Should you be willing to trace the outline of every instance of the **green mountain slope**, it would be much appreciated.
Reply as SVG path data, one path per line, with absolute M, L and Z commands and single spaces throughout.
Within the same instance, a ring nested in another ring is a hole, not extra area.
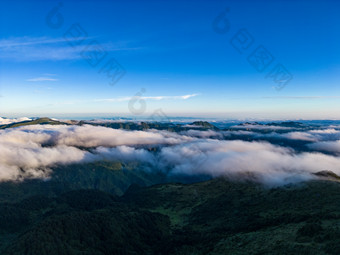
M 0 254 L 160 254 L 339 254 L 340 250 L 339 240 L 340 232 L 340 183 L 325 181 L 317 181 L 277 188 L 268 188 L 249 182 L 231 182 L 222 178 L 209 181 L 191 184 L 161 184 L 149 187 L 132 186 L 120 197 L 96 190 L 76 190 L 49 197 L 43 195 L 30 197 L 15 203 L 0 203 L 0 231 L 2 238 Z
M 62 122 L 45 117 L 46 118 L 40 118 L 30 121 L 26 121 L 14 123 L 4 125 L 0 125 L 0 129 L 2 129 L 18 127 L 32 125 L 63 125 L 68 124 L 63 122 Z

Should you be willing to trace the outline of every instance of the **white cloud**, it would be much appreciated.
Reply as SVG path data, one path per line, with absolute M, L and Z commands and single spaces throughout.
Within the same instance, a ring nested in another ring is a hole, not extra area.
M 237 140 L 229 141 L 214 139 L 210 139 L 216 132 L 194 130 L 180 134 L 164 131 L 153 130 L 145 131 L 129 131 L 89 125 L 77 126 L 60 125 L 56 126 L 48 125 L 35 125 L 31 126 L 0 130 L 0 180 L 18 180 L 28 178 L 49 178 L 54 165 L 90 162 L 101 160 L 138 161 L 150 164 L 157 170 L 162 170 L 169 174 L 201 175 L 202 174 L 214 177 L 221 176 L 227 176 L 231 178 L 252 178 L 265 184 L 278 185 L 316 178 L 313 173 L 324 170 L 330 170 L 340 175 L 340 158 L 320 153 L 297 153 L 293 150 L 263 142 L 249 142 Z M 159 151 L 153 153 L 146 149 L 146 145 L 159 147 Z
M 270 99 L 299 99 L 297 100 L 302 99 L 339 99 L 340 97 L 340 96 L 274 96 L 270 97 L 263 97 L 261 98 Z
M 0 130 L 0 180 L 14 180 L 28 178 L 45 178 L 49 176 L 50 172 L 50 168 L 57 164 L 64 164 L 88 162 L 105 159 L 118 159 L 127 160 L 129 157 L 136 160 L 144 156 L 147 152 L 136 150 L 132 146 L 145 145 L 157 145 L 176 144 L 186 140 L 190 141 L 192 138 L 178 135 L 170 132 L 140 131 L 128 131 L 118 130 L 102 127 L 96 127 L 88 125 L 82 126 L 68 126 L 34 125 L 30 126 Z M 94 148 L 94 150 L 82 150 L 78 147 L 83 147 Z
M 47 77 L 39 77 L 35 78 L 27 79 L 26 81 L 34 82 L 49 81 L 58 81 L 58 79 Z
M 29 121 L 32 120 L 32 119 L 25 117 L 13 119 L 4 118 L 0 117 L 0 125 L 2 125 L 14 123 L 25 121 Z
M 83 38 L 77 39 L 71 39 L 69 37 L 67 41 L 63 38 L 35 37 L 24 36 L 26 37 L 19 37 L 3 39 L 0 40 L 0 58 L 12 61 L 38 61 L 51 60 L 55 61 L 81 59 L 82 57 L 81 53 L 85 51 L 91 51 L 91 47 L 87 47 L 93 37 L 87 37 L 85 42 L 82 42 Z M 99 43 L 98 45 L 106 51 L 108 52 L 115 51 L 138 50 L 140 48 L 133 47 L 129 47 L 125 44 L 119 43 L 115 45 L 111 43 Z M 72 47 L 68 42 L 75 43 Z M 79 43 L 75 42 L 79 41 Z
M 166 147 L 162 149 L 162 162 L 173 165 L 173 169 L 172 173 L 193 175 L 202 174 L 209 175 L 214 177 L 221 176 L 227 176 L 233 178 L 245 179 L 251 177 L 260 182 L 272 185 L 278 185 L 315 178 L 314 173 L 324 170 L 331 170 L 340 175 L 340 158 L 326 155 L 319 153 L 304 153 L 296 154 L 292 150 L 267 143 L 257 142 L 233 141 L 227 141 L 209 140 L 207 141 L 195 142 L 187 144 L 182 144 L 170 147 Z
M 306 132 L 290 132 L 286 134 L 282 134 L 281 137 L 282 137 L 293 140 L 313 141 L 317 141 L 317 136 L 316 138 L 313 134 Z
M 339 155 L 340 153 L 340 140 L 335 140 L 337 141 L 324 141 L 313 143 L 308 145 L 310 148 L 315 150 L 331 152 Z
M 340 130 L 332 129 L 319 129 L 317 130 L 313 130 L 302 132 L 290 132 L 286 134 L 282 134 L 281 137 L 283 137 L 294 140 L 301 140 L 314 142 L 321 141 L 329 141 L 336 140 L 340 139 Z
M 143 97 L 139 97 L 140 100 L 178 100 L 184 100 L 200 95 L 198 94 L 188 94 L 190 95 L 174 96 L 155 96 Z M 129 101 L 134 98 L 132 97 L 123 97 L 119 98 L 115 98 L 101 99 L 96 99 L 92 101 L 96 102 L 118 102 Z

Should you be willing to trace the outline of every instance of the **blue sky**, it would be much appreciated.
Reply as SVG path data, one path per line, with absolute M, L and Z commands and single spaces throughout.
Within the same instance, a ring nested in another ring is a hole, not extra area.
M 68 1 L 5 1 L 1 2 L 0 40 L 0 115 L 5 116 L 48 116 L 59 117 L 149 115 L 158 109 L 171 116 L 217 117 L 221 118 L 326 119 L 340 119 L 340 113 L 340 71 L 340 17 L 338 13 L 340 1 L 254 1 Z M 119 64 L 119 71 L 112 79 L 102 71 L 111 60 Z M 285 72 L 276 73 L 278 66 L 283 67 Z M 109 83 L 121 77 L 113 86 Z M 62 17 L 63 22 L 58 23 L 58 17 Z M 75 31 L 82 34 L 74 37 Z

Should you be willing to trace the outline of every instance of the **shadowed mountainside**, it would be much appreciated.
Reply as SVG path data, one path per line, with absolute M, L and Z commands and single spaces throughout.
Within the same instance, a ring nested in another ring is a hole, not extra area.
M 1 254 L 155 254 L 339 254 L 340 250 L 339 240 L 340 232 L 339 226 L 340 212 L 340 183 L 326 181 L 316 181 L 276 188 L 268 188 L 249 182 L 232 182 L 222 178 L 193 184 L 182 184 L 174 183 L 143 187 L 132 184 L 122 197 L 91 189 L 74 190 L 54 196 L 32 196 L 15 203 L 0 203 L 0 232 L 2 233 Z

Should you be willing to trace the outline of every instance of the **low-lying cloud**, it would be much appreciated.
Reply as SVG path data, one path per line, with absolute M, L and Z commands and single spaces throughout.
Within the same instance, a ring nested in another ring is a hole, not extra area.
M 253 132 L 243 131 L 209 131 L 191 130 L 178 133 L 157 130 L 139 131 L 131 131 L 88 125 L 78 126 L 56 125 L 35 125 L 23 127 L 0 130 L 0 181 L 21 180 L 28 178 L 50 178 L 54 166 L 59 165 L 94 162 L 103 160 L 128 162 L 135 161 L 150 165 L 156 171 L 162 171 L 169 175 L 207 175 L 213 177 L 226 176 L 231 178 L 252 179 L 262 183 L 278 185 L 317 178 L 313 173 L 325 170 L 330 170 L 340 175 L 340 157 L 329 155 L 318 152 L 306 152 L 298 153 L 294 149 L 275 145 L 262 141 L 223 140 L 230 132 L 234 135 L 254 135 Z M 311 142 L 309 146 L 322 151 L 327 149 L 340 152 L 340 144 L 338 140 L 326 141 L 322 139 L 336 139 L 339 134 L 337 130 L 323 130 L 284 134 L 290 139 L 297 139 L 304 138 Z M 149 150 L 150 146 L 158 149 L 153 151 Z
M 14 123 L 25 121 L 29 121 L 32 119 L 25 117 L 13 119 L 4 118 L 0 117 L 0 125 L 5 125 L 9 124 Z
M 183 144 L 171 147 L 164 148 L 162 151 L 162 159 L 173 165 L 172 173 L 176 173 L 193 175 L 198 174 L 207 174 L 213 177 L 224 176 L 242 178 L 255 177 L 255 179 L 263 183 L 270 184 L 282 184 L 315 178 L 314 173 L 324 170 L 331 170 L 337 174 L 340 174 L 340 158 L 319 153 L 296 153 L 291 149 L 277 146 L 263 142 L 247 142 L 238 140 L 234 141 L 223 141 L 212 140 L 198 142 L 193 145 L 189 144 Z M 199 164 L 194 163 L 199 161 Z
M 309 145 L 308 146 L 312 149 L 316 150 L 329 152 L 334 153 L 338 155 L 340 155 L 340 140 L 335 140 L 337 141 L 324 141 L 313 143 Z

